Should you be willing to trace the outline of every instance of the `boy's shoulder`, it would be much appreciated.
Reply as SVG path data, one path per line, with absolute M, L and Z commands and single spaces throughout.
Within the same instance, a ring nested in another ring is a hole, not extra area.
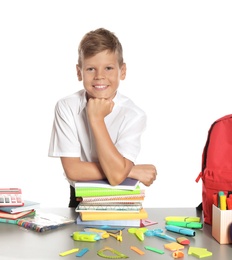
M 132 110 L 139 114 L 144 115 L 145 115 L 145 114 L 144 110 L 137 105 L 132 99 L 124 95 L 119 92 L 117 92 L 117 94 L 115 98 L 115 101 L 117 105 L 125 108 L 129 110 Z

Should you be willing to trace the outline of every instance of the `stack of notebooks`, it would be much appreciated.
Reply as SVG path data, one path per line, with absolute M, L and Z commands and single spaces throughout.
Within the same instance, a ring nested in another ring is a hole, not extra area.
M 4 223 L 13 224 L 38 232 L 42 232 L 54 229 L 67 224 L 71 223 L 75 223 L 75 219 L 50 213 L 37 213 L 36 210 L 40 207 L 40 203 L 32 201 L 22 199 L 22 194 L 21 189 L 15 188 L 9 188 L 5 189 L 0 189 L 0 223 Z
M 139 227 L 142 220 L 147 219 L 148 215 L 142 204 L 145 197 L 145 191 L 140 188 L 139 181 L 128 177 L 124 182 L 117 186 L 111 186 L 107 180 L 101 180 L 82 182 L 75 182 L 75 194 L 77 201 L 80 201 L 76 209 L 79 214 L 76 221 L 77 224 L 89 226 L 96 225 L 123 226 L 134 226 Z

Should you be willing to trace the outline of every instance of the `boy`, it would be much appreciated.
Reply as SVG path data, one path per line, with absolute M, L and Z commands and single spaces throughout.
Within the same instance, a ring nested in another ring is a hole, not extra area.
M 107 178 L 111 185 L 118 185 L 127 177 L 131 177 L 137 179 L 146 186 L 150 186 L 156 178 L 156 170 L 155 166 L 151 164 L 139 165 L 134 165 L 135 160 L 140 150 L 140 138 L 146 124 L 146 114 L 129 99 L 118 92 L 120 80 L 124 80 L 126 76 L 126 65 L 123 60 L 123 52 L 121 44 L 115 34 L 103 28 L 99 28 L 86 34 L 82 39 L 79 45 L 78 52 L 78 63 L 76 67 L 78 80 L 83 82 L 84 89 L 60 100 L 56 104 L 54 121 L 49 150 L 49 156 L 56 157 L 60 157 L 65 174 L 70 184 L 70 200 L 69 207 L 75 207 L 79 204 L 76 202 L 74 186 L 75 181 L 81 181 L 102 179 Z

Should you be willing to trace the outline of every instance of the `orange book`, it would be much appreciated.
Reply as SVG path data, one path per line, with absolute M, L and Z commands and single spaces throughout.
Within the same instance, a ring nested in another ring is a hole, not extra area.
M 82 221 L 97 220 L 117 220 L 142 219 L 146 219 L 148 218 L 148 214 L 146 210 L 143 208 L 138 212 L 114 212 L 112 215 L 112 212 L 80 212 L 80 214 Z
M 0 218 L 2 218 L 14 220 L 21 218 L 35 212 L 34 210 L 30 210 L 16 213 L 10 213 L 4 212 L 0 210 Z

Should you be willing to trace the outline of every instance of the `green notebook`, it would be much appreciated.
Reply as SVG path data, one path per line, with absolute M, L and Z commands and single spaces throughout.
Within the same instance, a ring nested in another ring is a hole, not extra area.
M 78 197 L 84 197 L 101 196 L 108 196 L 123 195 L 140 194 L 141 192 L 140 187 L 138 184 L 135 190 L 124 190 L 120 189 L 104 188 L 75 188 L 75 196 Z

